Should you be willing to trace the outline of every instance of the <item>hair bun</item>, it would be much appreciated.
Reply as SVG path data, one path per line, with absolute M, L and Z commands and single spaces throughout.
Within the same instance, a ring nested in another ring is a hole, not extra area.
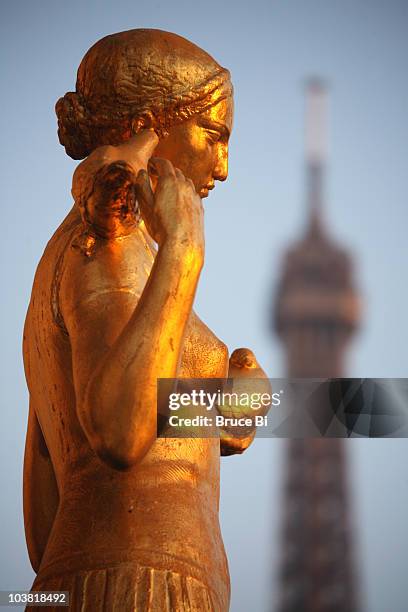
M 68 92 L 57 101 L 55 108 L 58 119 L 58 135 L 60 143 L 64 146 L 67 154 L 74 159 L 79 160 L 88 156 L 93 148 L 92 144 L 91 129 L 90 129 L 92 122 L 81 95 L 75 92 Z

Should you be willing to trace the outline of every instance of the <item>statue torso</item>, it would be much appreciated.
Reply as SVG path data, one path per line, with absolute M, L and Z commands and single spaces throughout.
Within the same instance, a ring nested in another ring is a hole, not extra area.
M 73 571 L 93 567 L 104 567 L 130 561 L 191 575 L 210 584 L 215 590 L 228 589 L 228 570 L 218 522 L 219 476 L 219 439 L 157 439 L 141 463 L 126 473 L 117 471 L 102 463 L 90 447 L 77 419 L 73 381 L 71 345 L 58 305 L 58 298 L 65 258 L 77 238 L 81 223 L 78 214 L 71 212 L 50 241 L 38 267 L 25 327 L 24 356 L 31 401 L 37 413 L 55 471 L 60 495 L 60 505 L 39 573 Z M 226 377 L 228 365 L 227 348 L 193 313 L 188 324 L 180 373 L 183 377 Z M 113 283 L 118 282 L 118 290 L 127 290 L 127 298 L 136 304 L 148 277 L 155 256 L 141 233 L 124 240 Z

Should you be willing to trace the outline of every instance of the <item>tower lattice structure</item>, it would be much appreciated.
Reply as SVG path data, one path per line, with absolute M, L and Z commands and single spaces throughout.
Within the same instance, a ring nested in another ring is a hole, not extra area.
M 287 375 L 291 378 L 335 378 L 344 376 L 346 351 L 359 320 L 359 299 L 353 284 L 352 260 L 344 249 L 340 248 L 330 236 L 323 219 L 323 183 L 326 154 L 325 124 L 326 88 L 322 82 L 314 80 L 308 83 L 306 102 L 306 155 L 308 218 L 305 234 L 287 253 L 277 293 L 273 325 L 285 349 Z M 356 593 L 351 546 L 350 515 L 345 448 L 343 439 L 293 439 L 288 441 L 285 484 L 280 577 L 280 592 L 278 612 L 357 612 Z

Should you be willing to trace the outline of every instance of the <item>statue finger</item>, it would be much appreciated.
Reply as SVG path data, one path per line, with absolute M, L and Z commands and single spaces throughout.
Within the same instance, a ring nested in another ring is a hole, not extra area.
M 176 176 L 175 170 L 173 164 L 169 160 L 162 158 L 151 158 L 148 163 L 148 171 L 151 175 L 156 177 L 163 178 L 169 176 Z
M 186 178 L 184 174 L 180 169 L 176 167 L 175 170 L 176 177 L 180 180 L 185 181 L 186 181 Z
M 151 185 L 149 176 L 146 170 L 141 169 L 139 172 L 136 179 L 135 187 L 138 200 L 147 205 L 148 208 L 152 210 L 154 206 L 154 194 Z
M 143 130 L 119 146 L 121 153 L 128 153 L 130 158 L 129 161 L 134 160 L 139 170 L 140 165 L 147 166 L 148 161 L 152 156 L 159 141 L 157 134 L 152 130 Z

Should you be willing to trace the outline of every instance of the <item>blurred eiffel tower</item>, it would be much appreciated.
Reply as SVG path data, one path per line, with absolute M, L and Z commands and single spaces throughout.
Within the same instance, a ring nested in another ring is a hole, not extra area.
M 359 298 L 353 285 L 352 262 L 347 253 L 330 238 L 323 219 L 323 184 L 326 156 L 325 122 L 326 104 L 326 85 L 314 78 L 307 84 L 306 107 L 306 155 L 308 222 L 304 235 L 287 253 L 276 297 L 273 326 L 285 348 L 287 376 L 293 378 L 334 378 L 344 376 L 345 353 L 359 320 Z M 279 612 L 357 612 L 356 586 L 354 582 L 349 517 L 349 505 L 344 443 L 342 439 L 296 439 L 288 440 L 283 515 L 282 546 L 280 572 Z

